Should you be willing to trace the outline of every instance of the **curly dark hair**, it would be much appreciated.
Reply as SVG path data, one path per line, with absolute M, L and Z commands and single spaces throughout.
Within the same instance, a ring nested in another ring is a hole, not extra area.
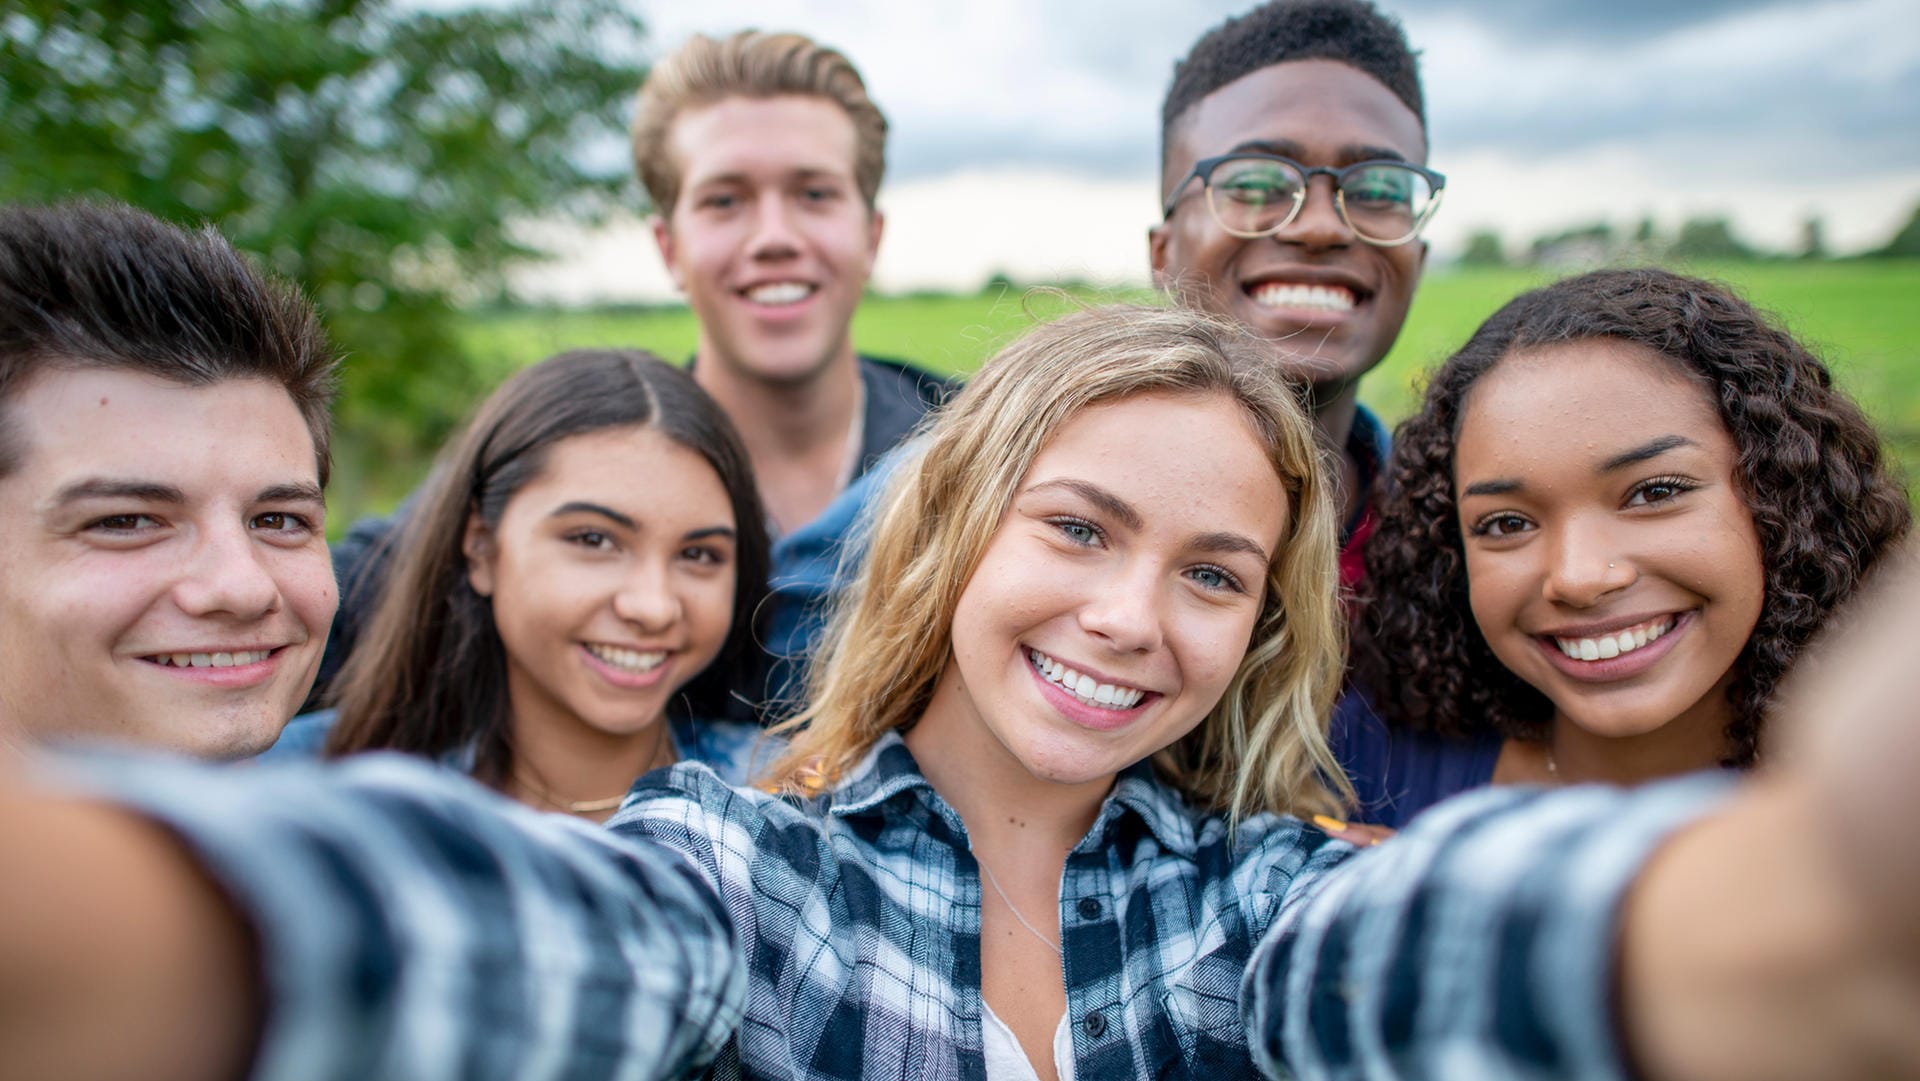
M 1496 660 L 1471 615 L 1465 559 L 1453 487 L 1454 451 L 1465 398 L 1477 380 L 1513 353 L 1582 340 L 1611 339 L 1639 345 L 1666 358 L 1710 394 L 1738 450 L 1737 482 L 1753 517 L 1765 567 L 1764 600 L 1758 623 L 1735 665 L 1724 765 L 1747 767 L 1755 761 L 1765 711 L 1793 659 L 1872 567 L 1909 529 L 1912 510 L 1871 424 L 1854 403 L 1835 387 L 1824 363 L 1726 286 L 1657 269 L 1623 269 L 1586 273 L 1522 295 L 1501 308 L 1431 377 L 1422 410 L 1398 429 L 1389 466 L 1381 478 L 1379 525 L 1367 548 L 1361 617 L 1356 632 L 1355 670 L 1390 725 L 1460 737 L 1493 734 L 1516 738 L 1543 739 L 1552 718 L 1552 703 Z
M 1424 98 L 1417 61 L 1400 24 L 1365 0 L 1273 0 L 1209 29 L 1175 67 L 1173 80 L 1163 101 L 1161 141 L 1163 164 L 1175 124 L 1191 108 L 1218 89 L 1262 68 L 1289 61 L 1323 59 L 1341 62 L 1377 79 L 1413 111 L 1425 130 Z

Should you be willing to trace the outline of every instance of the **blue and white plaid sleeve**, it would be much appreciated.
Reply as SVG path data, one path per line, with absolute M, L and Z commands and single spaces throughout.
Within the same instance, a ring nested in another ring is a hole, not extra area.
M 1241 998 L 1256 1061 L 1267 1076 L 1341 1081 L 1365 1078 L 1522 1078 L 1625 1079 L 1628 1075 L 1616 1032 L 1613 996 L 1620 902 L 1645 860 L 1671 833 L 1717 807 L 1732 790 L 1730 780 L 1703 776 L 1626 791 L 1598 786 L 1548 791 L 1497 786 L 1449 800 L 1424 813 L 1397 839 L 1356 856 L 1294 897 L 1252 958 Z
M 252 1076 L 262 1081 L 402 1079 L 645 1079 L 684 1076 L 711 1060 L 740 1021 L 746 980 L 724 911 L 685 858 L 656 846 L 626 842 L 570 818 L 534 814 L 443 770 L 396 756 L 366 756 L 335 767 L 223 768 L 128 760 L 81 762 L 65 775 L 65 786 L 126 807 L 175 833 L 250 920 L 257 935 L 268 1004 Z

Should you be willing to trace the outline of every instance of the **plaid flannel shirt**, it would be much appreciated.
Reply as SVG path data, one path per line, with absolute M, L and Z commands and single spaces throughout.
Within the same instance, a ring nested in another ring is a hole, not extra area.
M 71 784 L 148 816 L 179 836 L 255 929 L 268 1008 L 252 1077 L 288 1081 L 678 1077 L 714 1061 L 716 1074 L 796 1078 L 980 1078 L 979 881 L 960 822 L 890 735 L 845 785 L 804 807 L 723 786 L 701 765 L 643 779 L 616 822 L 622 832 L 667 844 L 634 843 L 562 816 L 537 815 L 417 760 L 371 755 L 328 769 L 96 763 Z M 1719 778 L 1622 792 L 1490 790 L 1438 807 L 1393 843 L 1359 855 L 1292 819 L 1259 815 L 1231 833 L 1137 769 L 1122 776 L 1062 874 L 1064 978 L 1079 1077 L 1245 1076 L 1257 1060 L 1267 1073 L 1308 1077 L 1622 1078 L 1609 1000 L 1618 901 L 1651 847 L 1727 791 Z
M 1490 841 L 1471 806 L 1449 817 L 1450 828 L 1352 859 L 1352 849 L 1289 817 L 1257 815 L 1230 832 L 1223 817 L 1196 812 L 1143 765 L 1124 773 L 1063 870 L 1059 906 L 1066 1000 L 1079 1078 L 1250 1077 L 1249 1019 L 1262 1038 L 1264 1068 L 1281 1075 L 1292 1060 L 1306 1076 L 1534 1076 L 1598 1054 L 1599 1076 L 1619 1076 L 1608 1009 L 1613 908 L 1649 845 L 1700 806 L 1697 796 L 1631 798 L 1639 817 L 1615 815 L 1623 795 L 1600 790 L 1501 817 Z M 699 766 L 681 766 L 640 783 L 613 828 L 663 842 L 692 856 L 725 900 L 749 968 L 747 1017 L 715 1074 L 828 1081 L 900 1077 L 984 1080 L 979 940 L 982 885 L 959 815 L 931 788 L 898 735 L 888 735 L 838 788 L 802 805 L 725 787 Z M 1451 958 L 1476 951 L 1537 962 L 1540 968 L 1460 967 Z M 1289 929 L 1264 947 L 1252 976 L 1248 962 L 1276 919 Z M 1491 801 L 1515 810 L 1534 795 L 1506 790 Z M 1417 1024 L 1437 1012 L 1463 1023 L 1426 1032 Z M 1425 922 L 1427 939 L 1408 942 L 1400 934 L 1406 921 Z M 1439 1053 L 1465 1073 L 1419 1069 Z M 1390 1055 L 1366 1054 L 1372 1035 L 1395 1044 Z M 1379 993 L 1352 995 L 1355 980 Z M 1507 872 L 1483 877 L 1482 862 Z M 1544 1026 L 1554 1040 L 1531 1039 Z
M 330 766 L 299 762 L 253 767 L 122 759 L 83 761 L 68 768 L 65 784 L 142 813 L 178 836 L 254 927 L 265 994 L 265 1022 L 249 1076 L 264 1081 L 633 1081 L 686 1076 L 711 1060 L 740 1020 L 745 976 L 723 911 L 684 859 L 656 847 L 624 844 L 595 824 L 527 810 L 423 759 L 367 754 Z

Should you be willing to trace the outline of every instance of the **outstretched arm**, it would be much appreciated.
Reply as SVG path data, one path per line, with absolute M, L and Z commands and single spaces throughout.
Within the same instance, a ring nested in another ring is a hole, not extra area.
M 1792 737 L 1781 769 L 1729 795 L 1728 784 L 1698 779 L 1625 792 L 1591 788 L 1545 794 L 1493 789 L 1446 802 L 1393 841 L 1354 858 L 1295 901 L 1253 958 L 1243 996 L 1257 1058 L 1268 1072 L 1310 1078 L 1469 1076 L 1645 1077 L 1662 1080 L 1920 1077 L 1920 848 L 1910 836 L 1920 813 L 1920 677 L 1912 643 L 1920 640 L 1920 577 L 1910 556 L 1880 584 L 1878 611 L 1853 615 L 1776 722 Z
M 0 1077 L 152 1078 L 164 1067 L 183 1078 L 622 1077 L 677 1077 L 713 1057 L 738 1022 L 744 999 L 744 972 L 718 901 L 681 856 L 555 817 L 537 816 L 419 762 L 373 757 L 332 769 L 219 769 L 147 762 L 90 763 L 61 786 L 88 798 L 53 800 L 0 778 L 0 867 Z

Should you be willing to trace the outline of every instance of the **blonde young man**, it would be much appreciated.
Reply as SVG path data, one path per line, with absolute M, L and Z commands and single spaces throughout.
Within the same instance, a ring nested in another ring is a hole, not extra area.
M 884 171 L 887 122 L 847 57 L 799 35 L 743 31 L 720 40 L 696 35 L 654 67 L 638 96 L 632 134 L 636 170 L 656 209 L 653 230 L 662 258 L 700 324 L 692 370 L 698 383 L 715 398 L 742 434 L 775 533 L 773 595 L 762 636 L 776 660 L 797 651 L 806 601 L 820 595 L 851 517 L 821 514 L 841 491 L 904 437 L 952 389 L 949 381 L 904 364 L 855 353 L 849 326 L 871 271 L 884 224 L 875 202 Z M 359 524 L 335 547 L 334 562 L 344 592 L 316 696 L 344 658 L 384 576 L 383 539 L 405 512 Z

